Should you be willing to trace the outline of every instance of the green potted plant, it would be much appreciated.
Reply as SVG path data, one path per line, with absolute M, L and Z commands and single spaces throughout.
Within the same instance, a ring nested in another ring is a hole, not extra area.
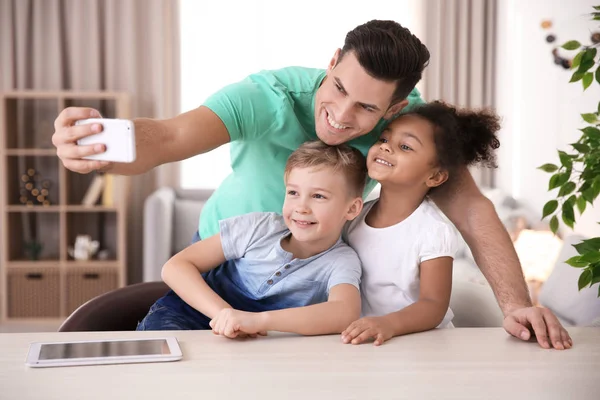
M 538 168 L 552 174 L 549 180 L 549 191 L 557 189 L 556 198 L 547 202 L 543 208 L 543 218 L 550 218 L 549 226 L 555 234 L 561 221 L 572 230 L 576 222 L 575 209 L 582 215 L 588 204 L 591 206 L 600 193 L 600 101 L 597 108 L 592 112 L 581 114 L 585 126 L 580 129 L 582 133 L 578 141 L 570 144 L 571 151 L 558 151 L 559 163 L 547 163 Z M 570 82 L 575 83 L 581 81 L 584 91 L 594 84 L 600 85 L 600 70 L 597 49 L 600 45 L 600 33 L 597 38 L 592 37 L 592 44 L 586 45 L 574 40 L 569 41 L 560 46 L 565 50 L 577 52 L 571 63 L 572 74 Z M 579 255 L 565 261 L 574 268 L 580 268 L 581 272 L 578 282 L 579 290 L 600 283 L 600 237 L 595 237 L 574 245 Z M 600 6 L 594 6 L 594 10 L 591 14 L 593 21 L 600 21 Z M 600 297 L 600 285 L 598 285 L 598 297 Z

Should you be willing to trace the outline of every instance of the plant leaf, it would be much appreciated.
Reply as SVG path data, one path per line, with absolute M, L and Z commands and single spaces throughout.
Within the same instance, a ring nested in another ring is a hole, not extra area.
M 584 254 L 580 256 L 580 260 L 578 261 L 585 262 L 586 262 L 590 264 L 600 261 L 600 252 L 596 251 L 592 252 L 587 252 Z
M 555 212 L 558 207 L 558 201 L 556 200 L 550 200 L 544 205 L 543 210 L 543 214 L 542 219 L 543 219 L 547 216 Z
M 584 120 L 584 121 L 589 123 L 592 124 L 596 122 L 597 122 L 597 117 L 595 113 L 584 113 L 586 114 L 581 114 L 581 116 Z
M 537 168 L 545 172 L 551 173 L 557 171 L 559 167 L 554 164 L 548 163 Z
M 585 269 L 581 274 L 578 281 L 578 285 L 579 291 L 588 285 L 589 285 L 592 279 L 592 273 L 589 269 Z
M 565 43 L 561 46 L 563 49 L 570 50 L 575 50 L 581 47 L 581 45 L 578 41 L 574 40 L 572 40 Z
M 572 61 L 571 65 L 571 69 L 575 69 L 579 66 L 581 61 L 584 54 L 584 52 L 582 51 L 577 54 Z
M 559 156 L 561 163 L 561 164 L 567 168 L 571 168 L 572 166 L 572 160 L 570 156 L 566 153 L 563 151 L 558 151 Z
M 593 61 L 597 53 L 597 49 L 594 47 L 590 47 L 592 48 L 587 48 L 584 52 L 581 62 Z
M 572 143 L 571 146 L 576 150 L 581 153 L 587 153 L 590 151 L 590 147 L 588 145 L 581 143 Z
M 558 196 L 559 197 L 565 196 L 573 192 L 576 188 L 576 184 L 573 182 L 567 182 L 561 187 L 559 191 Z
M 559 187 L 563 185 L 568 181 L 570 174 L 564 173 L 558 173 L 553 175 L 550 179 L 549 184 L 549 190 Z
M 592 278 L 591 285 L 593 285 L 600 282 L 600 265 L 599 263 L 595 263 L 589 266 L 589 268 L 592 270 Z
M 582 255 L 588 252 L 591 252 L 600 251 L 600 238 L 593 238 L 591 239 L 583 240 L 583 241 L 573 246 L 577 251 L 580 255 Z
M 554 215 L 551 219 L 549 225 L 551 230 L 555 235 L 557 231 L 559 224 L 558 219 L 556 215 Z
M 583 196 L 579 196 L 577 199 L 576 203 L 578 210 L 580 214 L 583 214 L 586 208 L 586 201 L 584 197 Z
M 563 221 L 566 225 L 572 229 L 573 229 L 574 225 L 575 219 L 573 208 L 573 206 L 568 202 L 564 202 L 562 208 L 562 217 Z
M 591 84 L 594 78 L 594 77 L 593 73 L 589 72 L 587 72 L 582 79 L 583 89 L 586 90 Z
M 577 82 L 583 78 L 584 74 L 585 73 L 577 71 L 575 72 L 574 72 L 569 83 Z
M 580 130 L 590 139 L 600 139 L 600 130 L 594 127 L 588 126 L 588 127 L 581 129 Z
M 583 198 L 588 202 L 591 204 L 593 204 L 594 199 L 595 201 L 594 194 L 594 189 L 591 187 L 589 187 L 589 188 L 583 191 L 582 194 Z
M 600 66 L 596 69 L 595 73 L 595 77 L 596 81 L 600 84 Z
M 584 74 L 588 73 L 588 70 L 594 66 L 594 60 L 585 59 L 585 57 L 583 58 L 577 70 L 577 72 Z
M 565 261 L 565 263 L 573 267 L 577 268 L 581 268 L 586 267 L 589 263 L 581 261 L 581 257 L 579 256 L 574 256 Z
M 600 80 L 598 80 L 598 75 L 600 75 L 598 72 L 599 69 L 600 71 L 600 67 L 599 67 L 596 72 L 596 78 L 599 84 L 600 84 Z M 600 103 L 599 101 L 598 106 L 597 112 L 600 113 Z

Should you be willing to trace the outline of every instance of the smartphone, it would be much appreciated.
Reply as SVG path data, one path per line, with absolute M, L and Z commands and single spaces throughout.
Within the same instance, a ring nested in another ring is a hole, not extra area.
M 100 143 L 106 145 L 106 152 L 84 157 L 84 159 L 129 163 L 135 161 L 136 155 L 135 129 L 132 121 L 123 119 L 93 118 L 76 121 L 75 125 L 93 124 L 97 123 L 103 126 L 102 132 L 88 136 L 77 141 L 77 145 L 91 145 Z
M 139 338 L 79 341 L 53 342 L 39 342 L 31 343 L 25 364 L 30 367 L 54 367 L 84 365 L 115 364 L 130 363 L 159 362 L 177 361 L 182 359 L 181 349 L 175 337 L 157 337 L 155 338 Z

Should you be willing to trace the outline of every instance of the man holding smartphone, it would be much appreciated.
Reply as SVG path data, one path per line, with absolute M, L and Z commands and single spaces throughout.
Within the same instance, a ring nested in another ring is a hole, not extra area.
M 201 107 L 167 120 L 135 119 L 137 160 L 129 165 L 82 159 L 87 156 L 104 152 L 104 145 L 77 146 L 77 140 L 100 131 L 102 127 L 98 124 L 74 126 L 76 120 L 99 117 L 98 111 L 87 108 L 67 108 L 56 118 L 53 142 L 65 167 L 75 172 L 86 173 L 99 169 L 120 174 L 140 174 L 162 164 L 181 160 L 210 151 L 231 141 L 233 172 L 216 191 L 204 207 L 199 228 L 200 237 L 206 237 L 216 234 L 219 220 L 249 212 L 262 211 L 281 212 L 284 189 L 280 187 L 287 158 L 301 143 L 317 138 L 330 145 L 348 142 L 365 154 L 391 119 L 423 101 L 415 88 L 429 60 L 428 49 L 405 28 L 392 21 L 371 21 L 348 32 L 343 48 L 336 51 L 326 70 L 293 67 L 255 74 L 214 94 Z M 504 327 L 509 334 L 528 341 L 534 332 L 541 347 L 563 349 L 572 344 L 571 338 L 550 310 L 532 306 L 516 253 L 509 236 L 499 219 L 491 202 L 481 194 L 467 168 L 432 197 L 436 204 L 456 226 L 470 247 L 479 266 L 489 282 L 505 316 Z M 247 201 L 239 202 L 241 194 Z

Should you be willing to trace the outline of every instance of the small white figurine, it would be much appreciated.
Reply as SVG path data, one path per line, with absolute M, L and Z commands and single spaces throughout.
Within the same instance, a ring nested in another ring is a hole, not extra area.
M 68 251 L 69 255 L 75 259 L 75 260 L 84 261 L 90 260 L 94 254 L 98 251 L 99 247 L 99 242 L 96 240 L 92 240 L 90 235 L 77 235 L 74 246 L 69 246 Z

